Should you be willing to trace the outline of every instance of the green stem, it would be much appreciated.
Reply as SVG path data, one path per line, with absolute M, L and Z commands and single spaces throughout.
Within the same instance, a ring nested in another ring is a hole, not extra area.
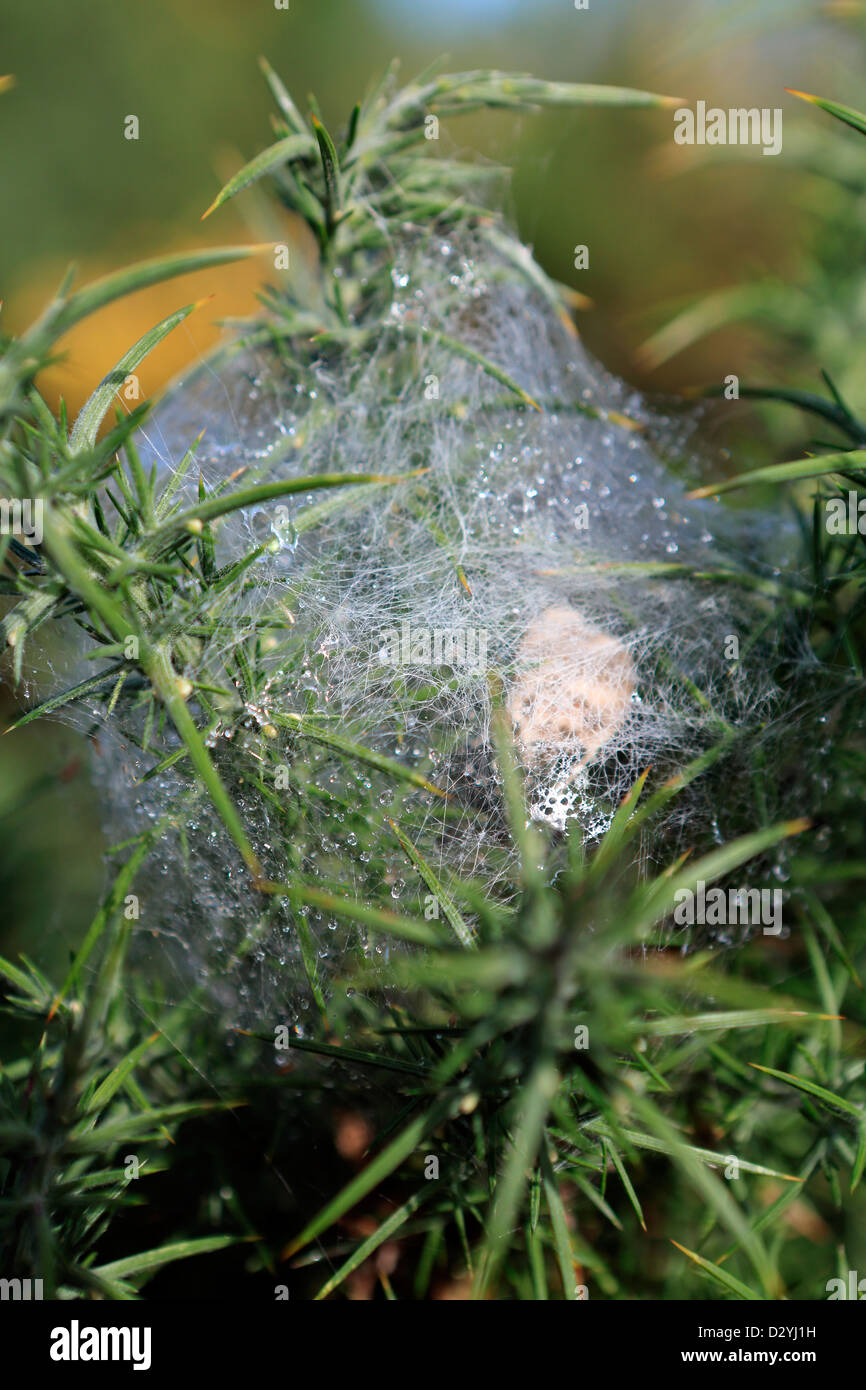
M 123 609 L 96 579 L 84 563 L 70 539 L 68 525 L 53 508 L 47 508 L 44 520 L 44 546 L 71 589 L 85 601 L 91 612 L 98 615 L 115 638 L 122 642 L 133 636 L 138 642 L 138 664 L 164 705 L 216 809 L 257 883 L 263 878 L 262 867 L 247 836 L 239 815 L 216 770 L 186 703 L 188 695 L 172 667 L 170 650 L 164 646 L 152 646 L 144 634 L 133 626 Z

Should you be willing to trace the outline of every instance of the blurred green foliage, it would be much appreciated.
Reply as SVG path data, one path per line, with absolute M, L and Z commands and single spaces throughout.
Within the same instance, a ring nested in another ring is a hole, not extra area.
M 347 99 L 396 56 L 407 76 L 447 50 L 452 69 L 477 65 L 524 69 L 557 80 L 606 82 L 706 99 L 722 105 L 786 106 L 786 120 L 805 122 L 782 86 L 826 91 L 829 67 L 841 100 L 856 100 L 857 80 L 839 91 L 839 72 L 863 51 L 860 6 L 823 3 L 730 5 L 717 0 L 619 0 L 578 12 L 564 0 L 500 7 L 463 5 L 458 25 L 453 7 L 365 0 L 291 0 L 290 10 L 278 10 L 267 0 L 154 0 L 146 6 L 93 0 L 81 9 L 53 0 L 34 7 L 1 0 L 2 68 L 16 75 L 16 87 L 3 98 L 0 221 L 0 284 L 14 328 L 24 327 L 18 307 L 23 288 L 53 291 L 62 266 L 79 259 L 102 269 L 199 238 L 198 219 L 219 185 L 225 161 L 238 163 L 261 146 L 270 116 L 256 60 L 263 53 L 293 91 L 316 90 L 327 124 L 345 120 Z M 738 168 L 719 160 L 687 176 L 676 173 L 669 120 L 636 124 L 620 114 L 560 113 L 539 123 L 479 116 L 452 125 L 445 137 L 516 166 L 515 203 L 520 228 L 549 272 L 593 297 L 596 307 L 582 325 L 589 344 L 618 372 L 646 381 L 634 355 L 647 331 L 648 313 L 720 286 L 770 273 L 796 279 L 809 238 L 786 158 L 768 161 L 752 150 Z M 653 381 L 669 386 L 702 381 L 748 350 L 750 339 L 730 333 L 715 352 L 699 348 Z M 592 247 L 590 270 L 575 272 L 572 247 L 580 242 Z M 122 122 L 129 113 L 139 117 L 140 140 L 125 141 Z M 238 211 L 220 228 L 224 239 L 242 227 Z M 745 359 L 760 367 L 765 347 Z

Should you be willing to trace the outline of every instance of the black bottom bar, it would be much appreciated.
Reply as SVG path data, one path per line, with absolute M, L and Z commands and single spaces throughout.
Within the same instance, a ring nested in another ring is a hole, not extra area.
M 370 1333 L 377 1333 L 375 1360 L 405 1380 L 412 1375 L 416 1352 L 426 1344 L 425 1370 L 445 1346 L 425 1339 L 454 1329 L 447 1314 L 414 1304 L 413 1310 L 324 1304 L 317 1306 L 281 1301 L 262 1306 L 247 1302 L 202 1303 L 8 1302 L 0 1303 L 0 1346 L 6 1366 L 19 1359 L 27 1369 L 58 1383 L 77 1383 L 131 1375 L 138 1379 L 188 1372 L 216 1376 L 219 1386 L 231 1375 L 295 1377 L 302 1363 L 314 1371 L 319 1356 L 328 1381 L 333 1384 L 340 1362 L 348 1369 L 360 1370 L 371 1365 Z M 587 1367 L 586 1355 L 617 1372 L 700 1374 L 705 1368 L 759 1368 L 768 1373 L 804 1368 L 825 1377 L 856 1364 L 863 1341 L 864 1309 L 839 1307 L 837 1301 L 760 1303 L 730 1302 L 586 1302 L 557 1309 L 550 1324 L 547 1312 L 517 1314 L 512 1304 L 467 1311 L 468 1321 L 457 1325 L 464 1338 L 475 1338 L 479 1363 L 512 1346 L 524 1315 L 528 1332 L 567 1333 L 577 1366 Z M 549 1364 L 544 1342 L 522 1340 L 524 1354 L 535 1345 L 539 1369 Z M 401 1349 L 402 1332 L 413 1334 L 413 1342 Z M 326 1351 L 318 1339 L 322 1332 L 329 1335 Z

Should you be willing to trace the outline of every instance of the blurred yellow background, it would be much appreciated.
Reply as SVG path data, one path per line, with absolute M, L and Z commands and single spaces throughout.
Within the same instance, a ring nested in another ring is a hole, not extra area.
M 81 283 L 135 260 L 182 248 L 258 239 L 247 194 L 201 225 L 199 218 L 224 178 L 271 139 L 269 97 L 256 60 L 264 53 L 300 103 L 314 90 L 328 122 L 339 127 L 357 97 L 394 56 L 406 78 L 442 53 L 452 67 L 519 68 L 547 78 L 632 85 L 723 105 L 783 106 L 788 121 L 809 119 L 782 87 L 825 91 L 856 104 L 851 42 L 862 56 L 862 5 L 853 0 L 748 0 L 593 0 L 580 12 L 570 0 L 215 0 L 90 0 L 79 6 L 51 0 L 32 6 L 1 0 L 0 70 L 14 74 L 16 84 L 0 98 L 0 293 L 5 331 L 19 331 L 36 315 L 73 261 Z M 515 166 L 514 211 L 522 233 L 549 270 L 595 300 L 579 326 L 588 344 L 615 370 L 643 385 L 666 388 L 702 382 L 733 368 L 769 371 L 765 347 L 742 329 L 727 330 L 654 374 L 638 356 L 640 345 L 672 308 L 709 289 L 770 272 L 796 278 L 806 227 L 802 211 L 792 207 L 786 164 L 751 151 L 736 168 L 722 161 L 688 174 L 688 152 L 673 145 L 670 112 L 600 111 L 522 116 L 491 115 L 449 122 L 446 140 Z M 174 281 L 123 301 L 76 329 L 62 344 L 66 358 L 46 372 L 41 384 L 52 403 L 63 393 L 73 411 L 134 340 L 174 308 L 208 294 L 214 297 L 168 338 L 140 369 L 142 394 L 150 395 L 215 342 L 219 319 L 249 315 L 269 266 L 264 258 Z M 573 246 L 591 246 L 590 270 L 573 270 Z M 123 138 L 128 115 L 138 116 L 139 140 Z

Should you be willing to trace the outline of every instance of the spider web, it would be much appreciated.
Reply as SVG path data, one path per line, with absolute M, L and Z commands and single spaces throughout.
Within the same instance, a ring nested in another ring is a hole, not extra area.
M 209 727 L 208 741 L 262 863 L 275 879 L 295 873 L 362 901 L 388 896 L 402 910 L 418 912 L 426 899 L 422 881 L 383 821 L 395 820 L 446 888 L 467 878 L 504 902 L 514 893 L 515 853 L 505 829 L 490 727 L 494 705 L 505 703 L 526 775 L 529 815 L 560 833 L 575 819 L 589 842 L 603 834 L 620 800 L 647 765 L 667 776 L 718 739 L 721 726 L 758 726 L 773 704 L 764 646 L 735 674 L 729 646 L 766 624 L 766 609 L 748 579 L 770 569 L 770 524 L 709 502 L 689 501 L 665 456 L 695 465 L 694 420 L 659 413 L 592 360 L 555 308 L 525 250 L 480 226 L 444 238 L 409 228 L 394 260 L 392 301 L 377 334 L 337 343 L 261 334 L 256 345 L 235 344 L 176 384 L 138 441 L 143 463 L 168 484 L 194 438 L 205 431 L 192 468 L 174 483 L 185 506 L 221 487 L 336 473 L 399 476 L 404 481 L 295 494 L 225 518 L 214 527 L 216 564 L 221 567 L 259 550 L 243 582 L 207 599 L 207 633 L 190 633 L 183 675 L 204 688 L 236 691 Z M 264 911 L 216 814 L 177 764 L 140 781 L 180 746 L 170 729 L 147 730 L 143 707 L 124 696 L 108 721 L 97 769 L 114 842 L 140 833 L 175 805 L 187 808 L 138 877 L 145 956 L 156 938 L 180 994 L 190 977 L 211 981 L 214 996 L 241 1017 L 276 991 L 308 1010 L 295 918 L 283 903 Z M 329 977 L 350 943 L 375 959 L 390 948 L 311 910 L 306 919 L 321 976 Z M 252 694 L 238 677 L 237 653 L 253 650 L 262 677 Z M 391 760 L 446 793 L 443 797 L 401 780 L 375 758 Z M 334 744 L 342 738 L 376 755 L 361 759 Z M 723 584 L 689 576 L 721 569 L 730 576 Z

